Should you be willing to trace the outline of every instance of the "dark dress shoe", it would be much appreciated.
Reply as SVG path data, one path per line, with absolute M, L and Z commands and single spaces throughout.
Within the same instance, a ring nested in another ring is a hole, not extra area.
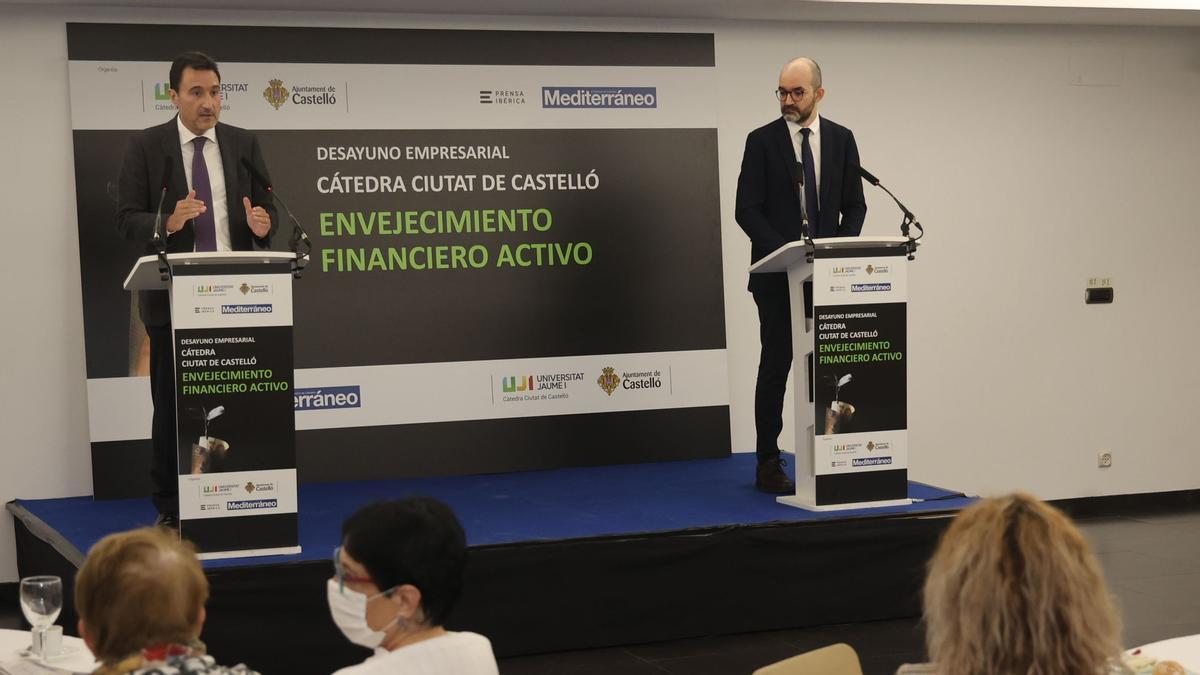
M 155 522 L 155 526 L 172 530 L 178 532 L 179 528 L 179 517 L 177 513 L 160 513 Z
M 762 492 L 772 494 L 791 494 L 795 492 L 795 486 L 793 482 L 787 475 L 783 468 L 785 461 L 781 458 L 763 461 L 758 463 L 756 473 L 756 489 Z

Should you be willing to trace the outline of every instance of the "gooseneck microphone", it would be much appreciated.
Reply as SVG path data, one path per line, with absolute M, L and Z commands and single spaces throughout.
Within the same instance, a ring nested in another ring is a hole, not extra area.
M 173 177 L 174 162 L 172 157 L 168 156 L 164 158 L 161 176 L 162 176 L 160 194 L 156 210 L 153 235 L 153 243 L 157 254 L 160 277 L 162 281 L 170 281 L 173 273 L 166 257 L 166 246 L 165 235 L 163 231 L 162 214 L 163 205 Z
M 909 238 L 909 259 L 913 260 L 913 253 L 917 246 L 917 242 L 924 234 L 923 228 L 914 215 L 876 176 L 860 166 L 859 171 L 861 177 L 872 185 L 880 188 L 892 198 L 903 214 L 902 222 L 900 227 L 902 236 Z M 916 238 L 910 236 L 910 226 L 915 226 L 919 232 Z
M 299 278 L 313 247 L 310 239 L 306 232 L 280 195 L 274 189 L 272 184 L 262 172 L 247 158 L 243 157 L 241 162 L 251 175 L 253 179 L 277 200 L 284 210 L 293 226 L 292 234 L 289 245 L 292 252 L 298 255 L 293 264 L 293 273 L 295 277 Z M 302 242 L 305 248 L 302 254 L 298 250 Z
M 156 210 L 153 236 L 153 240 L 156 248 L 161 254 L 165 249 L 165 237 L 162 231 L 162 210 L 166 195 L 169 189 L 173 175 L 174 163 L 172 157 L 168 156 L 164 158 L 161 176 L 162 176 L 160 196 Z
M 795 167 L 801 213 L 801 229 L 802 241 L 811 242 L 811 230 L 808 211 L 807 213 L 807 201 L 805 197 L 804 167 L 802 162 L 796 160 Z

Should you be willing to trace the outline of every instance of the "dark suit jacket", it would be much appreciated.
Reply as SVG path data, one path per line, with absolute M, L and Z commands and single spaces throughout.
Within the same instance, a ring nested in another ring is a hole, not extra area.
M 115 224 L 118 233 L 125 239 L 146 242 L 146 254 L 155 254 L 153 235 L 156 209 L 162 188 L 164 163 L 168 157 L 174 164 L 171 181 L 163 204 L 163 226 L 179 200 L 187 196 L 188 190 L 176 118 L 172 118 L 169 122 L 134 133 L 131 137 L 125 153 L 120 178 L 118 207 Z M 226 192 L 231 246 L 235 251 L 269 247 L 271 235 L 279 225 L 271 193 L 263 186 L 252 180 L 250 172 L 241 164 L 245 157 L 269 180 L 269 175 L 256 137 L 250 131 L 218 122 L 216 133 L 222 161 Z M 148 291 L 140 294 L 140 315 L 145 326 L 165 326 L 170 324 L 169 302 L 166 291 Z M 250 197 L 252 205 L 264 207 L 271 216 L 272 230 L 265 238 L 256 238 L 247 224 L 242 200 L 244 196 Z M 192 222 L 188 221 L 182 229 L 166 238 L 167 253 L 193 251 L 195 238 Z
M 752 264 L 781 246 L 801 238 L 801 215 L 795 152 L 786 121 L 782 117 L 751 132 L 747 138 L 736 193 L 735 216 L 738 223 L 750 238 Z M 866 206 L 863 191 L 858 150 L 851 130 L 821 116 L 820 121 L 821 146 L 820 157 L 821 176 L 819 196 L 820 210 L 814 227 L 810 217 L 811 237 L 858 236 L 865 220 Z M 786 288 L 786 274 L 752 274 L 748 285 L 751 292 Z

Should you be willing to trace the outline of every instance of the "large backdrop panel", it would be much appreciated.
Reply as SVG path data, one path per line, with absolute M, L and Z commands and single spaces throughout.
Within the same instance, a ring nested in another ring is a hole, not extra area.
M 257 131 L 275 189 L 312 237 L 315 249 L 294 293 L 296 439 L 300 480 L 315 481 L 464 473 L 720 456 L 730 451 L 718 194 L 713 37 L 706 34 L 334 29 L 231 26 L 71 24 L 67 26 L 94 480 L 97 497 L 134 496 L 148 492 L 150 406 L 144 329 L 121 282 L 144 245 L 118 239 L 112 222 L 121 157 L 130 132 L 172 119 L 167 77 L 171 57 L 189 48 L 207 51 L 220 63 L 224 98 L 221 121 Z M 285 249 L 293 227 L 284 221 L 271 247 Z

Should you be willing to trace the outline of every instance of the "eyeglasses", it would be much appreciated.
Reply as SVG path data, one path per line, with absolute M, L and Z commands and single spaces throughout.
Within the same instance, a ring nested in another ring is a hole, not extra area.
M 808 90 L 801 88 L 789 89 L 779 88 L 774 91 L 776 98 L 782 102 L 790 95 L 794 101 L 801 101 L 807 94 Z
M 358 576 L 346 574 L 340 558 L 342 547 L 338 546 L 333 551 L 333 562 L 335 574 L 339 587 L 339 591 L 344 590 L 346 582 L 353 583 L 373 583 L 373 580 L 368 576 Z

